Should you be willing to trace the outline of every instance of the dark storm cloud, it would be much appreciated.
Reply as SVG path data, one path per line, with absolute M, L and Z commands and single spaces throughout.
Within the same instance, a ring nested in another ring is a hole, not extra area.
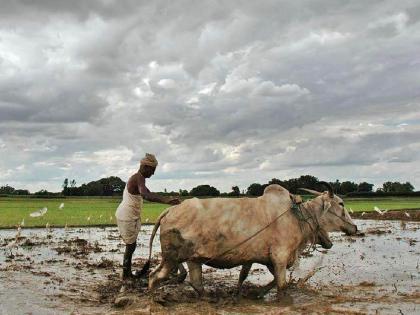
M 377 185 L 392 176 L 420 184 L 411 168 L 419 159 L 419 83 L 420 7 L 415 1 L 354 1 L 346 3 L 339 1 L 265 1 L 261 2 L 243 1 L 97 1 L 2 1 L 0 15 L 0 154 L 7 157 L 0 161 L 1 182 L 32 183 L 30 187 L 36 187 L 36 177 L 44 185 L 58 189 L 57 177 L 76 177 L 79 182 L 115 174 L 125 177 L 137 167 L 139 158 L 146 152 L 155 152 L 160 160 L 156 188 L 190 188 L 202 179 L 227 190 L 234 184 L 245 186 L 252 182 L 300 175 L 304 173 L 354 180 L 365 179 L 363 172 Z M 349 171 L 353 167 L 359 167 L 361 173 Z M 30 171 L 26 165 L 35 165 Z

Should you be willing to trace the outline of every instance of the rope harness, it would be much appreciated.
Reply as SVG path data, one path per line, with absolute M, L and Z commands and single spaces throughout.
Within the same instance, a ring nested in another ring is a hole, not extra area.
M 316 237 L 315 233 L 317 233 L 320 228 L 317 218 L 309 214 L 307 210 L 308 217 L 306 219 L 301 209 L 302 201 L 301 196 L 291 195 L 290 196 L 292 203 L 292 207 L 276 217 L 273 221 L 268 224 L 250 236 L 229 249 L 207 260 L 202 264 L 206 264 L 218 258 L 223 256 L 236 249 L 259 234 L 265 230 L 274 223 L 280 218 L 288 212 L 291 211 L 296 217 L 300 222 L 303 221 L 307 223 L 311 230 L 312 234 L 312 242 L 309 248 L 315 248 L 315 237 Z M 314 229 L 309 222 L 309 219 L 312 219 L 316 225 L 316 228 Z M 303 231 L 301 224 L 299 224 L 301 231 Z
M 316 234 L 320 229 L 319 222 L 315 214 L 314 217 L 305 207 L 301 197 L 297 195 L 290 194 L 290 198 L 292 202 L 292 206 L 287 210 L 279 215 L 272 221 L 259 230 L 248 237 L 234 246 L 223 252 L 203 262 L 202 264 L 207 264 L 227 254 L 236 249 L 259 234 L 265 230 L 269 227 L 284 215 L 290 211 L 298 219 L 299 223 L 303 222 L 307 224 L 311 230 L 311 234 L 312 238 L 310 246 L 308 248 L 306 253 L 316 250 Z M 189 281 L 185 281 L 195 290 L 197 290 Z M 309 220 L 313 220 L 315 227 L 310 224 Z M 303 234 L 303 228 L 301 223 L 299 226 Z M 305 211 L 307 216 L 305 217 L 302 207 Z M 328 211 L 331 213 L 337 216 L 335 213 Z M 187 275 L 190 270 L 187 271 Z
M 217 258 L 221 257 L 237 248 L 248 241 L 253 238 L 260 233 L 266 229 L 275 222 L 281 217 L 289 211 L 291 209 L 289 209 L 287 210 L 278 216 L 271 222 L 244 240 L 227 250 L 211 258 L 203 263 L 204 264 L 206 264 L 216 259 Z
M 292 211 L 295 216 L 298 220 L 300 224 L 299 225 L 300 228 L 302 233 L 304 232 L 303 229 L 302 222 L 306 223 L 310 229 L 311 231 L 311 238 L 312 236 L 311 243 L 307 249 L 307 253 L 308 253 L 315 250 L 316 248 L 316 236 L 320 229 L 320 225 L 316 215 L 312 215 L 305 207 L 303 202 L 299 202 L 301 203 L 293 203 L 292 207 Z M 311 225 L 310 220 L 313 222 L 314 227 Z M 302 210 L 302 208 L 305 210 L 306 216 Z

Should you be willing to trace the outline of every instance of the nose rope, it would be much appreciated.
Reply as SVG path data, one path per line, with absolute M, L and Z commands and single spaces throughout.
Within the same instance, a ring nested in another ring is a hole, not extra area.
M 351 224 L 348 222 L 340 216 L 336 214 L 337 213 L 331 211 L 328 209 L 327 211 L 331 214 L 332 214 L 337 217 L 341 220 L 347 224 Z

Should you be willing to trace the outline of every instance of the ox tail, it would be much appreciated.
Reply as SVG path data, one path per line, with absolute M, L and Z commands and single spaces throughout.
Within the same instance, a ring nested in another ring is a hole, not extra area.
M 145 264 L 141 270 L 136 276 L 141 277 L 145 276 L 149 270 L 150 269 L 150 265 L 152 253 L 152 247 L 153 241 L 157 231 L 160 226 L 161 220 L 167 215 L 169 211 L 172 207 L 170 207 L 160 214 L 154 226 L 149 242 L 149 254 L 148 259 Z

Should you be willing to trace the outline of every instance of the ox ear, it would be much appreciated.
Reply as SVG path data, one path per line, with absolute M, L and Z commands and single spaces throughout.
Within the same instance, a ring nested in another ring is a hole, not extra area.
M 331 202 L 327 200 L 324 200 L 323 208 L 322 212 L 321 217 L 325 215 L 331 207 Z
M 300 190 L 308 192 L 314 195 L 318 196 L 322 195 L 322 193 L 317 191 L 305 188 L 297 188 Z

